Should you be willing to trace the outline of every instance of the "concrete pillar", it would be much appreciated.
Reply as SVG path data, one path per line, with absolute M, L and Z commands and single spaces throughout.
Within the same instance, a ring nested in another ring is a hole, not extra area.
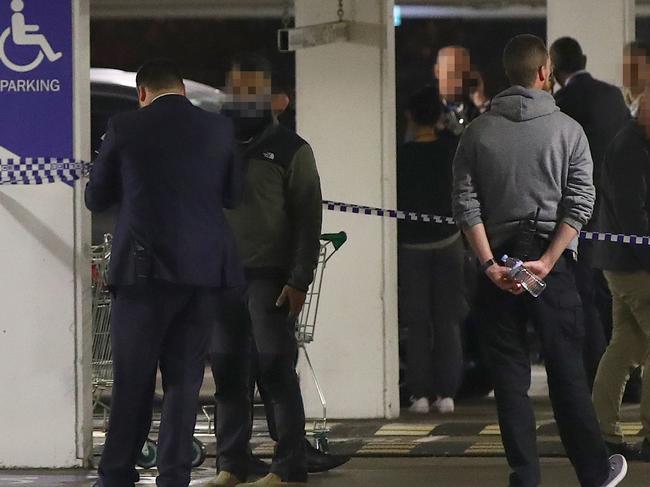
M 0 186 L 0 367 L 2 398 L 0 402 L 0 467 L 60 468 L 87 466 L 92 453 L 92 429 L 90 367 L 90 293 L 88 248 L 89 236 L 88 215 L 82 208 L 80 184 L 73 188 L 62 183 L 41 185 Z M 54 51 L 61 52 L 62 58 L 55 60 L 44 59 L 32 69 L 16 73 L 0 58 L 0 104 L 4 108 L 0 123 L 0 158 L 37 156 L 89 158 L 89 0 L 25 0 L 24 14 L 27 24 L 37 24 Z M 19 66 L 36 59 L 39 47 L 15 45 L 10 35 L 5 41 L 4 56 Z M 11 23 L 10 1 L 0 4 L 0 30 L 5 31 Z M 11 90 L 9 80 L 24 88 Z M 28 80 L 38 80 L 31 87 Z
M 299 51 L 296 56 L 297 86 L 296 104 L 298 132 L 312 144 L 321 174 L 324 198 L 331 200 L 389 208 L 396 207 L 395 148 L 396 135 L 393 0 L 348 0 L 344 2 L 345 19 L 359 23 L 353 30 L 353 41 L 328 45 Z M 333 259 L 327 269 L 315 340 L 309 349 L 318 375 L 329 401 L 330 416 L 340 418 L 396 417 L 399 413 L 396 239 L 396 222 L 376 217 L 325 212 L 324 232 L 346 230 L 350 240 Z M 296 0 L 296 25 L 301 26 L 337 20 L 337 0 Z M 308 416 L 317 416 L 319 412 L 316 394 L 303 368 L 302 379 Z
M 594 77 L 618 86 L 622 86 L 623 45 L 635 39 L 635 0 L 547 0 L 548 27 L 548 37 L 549 45 L 558 38 L 565 36 L 575 37 L 580 43 L 587 57 L 587 68 Z

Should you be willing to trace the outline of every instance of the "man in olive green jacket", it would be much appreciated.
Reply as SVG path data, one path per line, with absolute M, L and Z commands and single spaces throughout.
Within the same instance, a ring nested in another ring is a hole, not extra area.
M 272 406 L 270 413 L 275 425 L 277 444 L 270 474 L 252 485 L 304 485 L 307 480 L 304 409 L 298 379 L 294 368 L 297 351 L 295 320 L 302 308 L 318 261 L 322 213 L 322 200 L 319 175 L 311 148 L 302 138 L 277 123 L 271 108 L 271 68 L 265 60 L 256 56 L 247 56 L 233 62 L 228 78 L 228 90 L 233 97 L 226 111 L 234 120 L 246 164 L 246 186 L 242 205 L 226 215 L 235 235 L 247 278 L 246 290 L 232 290 L 225 302 L 213 339 L 211 358 L 216 390 L 216 423 L 218 476 L 208 486 L 236 486 L 247 479 L 249 464 L 249 439 L 251 427 L 250 374 L 252 337 L 260 379 Z

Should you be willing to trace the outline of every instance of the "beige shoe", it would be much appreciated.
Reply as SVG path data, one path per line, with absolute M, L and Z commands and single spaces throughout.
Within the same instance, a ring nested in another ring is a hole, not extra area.
M 221 471 L 215 478 L 206 483 L 201 486 L 204 487 L 234 487 L 238 486 L 243 485 L 239 479 L 230 473 L 225 471 Z
M 240 487 L 272 487 L 276 486 L 281 487 L 304 487 L 308 484 L 305 482 L 283 482 L 281 478 L 276 475 L 271 473 L 265 477 L 254 482 L 241 484 L 240 483 Z

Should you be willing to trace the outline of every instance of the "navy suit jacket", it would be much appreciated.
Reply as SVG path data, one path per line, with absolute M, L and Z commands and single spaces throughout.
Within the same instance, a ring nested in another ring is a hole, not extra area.
M 631 117 L 629 110 L 626 105 L 621 90 L 614 86 L 594 78 L 587 72 L 578 74 L 563 88 L 556 93 L 556 102 L 560 109 L 579 123 L 583 128 L 588 139 L 594 164 L 594 180 L 597 190 L 600 189 L 600 179 L 603 160 L 607 148 L 617 134 L 625 125 Z
M 179 95 L 165 95 L 146 108 L 117 115 L 109 121 L 106 136 L 92 170 L 85 194 L 86 206 L 92 211 L 103 211 L 115 204 L 119 206 L 107 282 L 112 286 L 134 285 L 138 279 L 156 279 L 183 285 L 211 287 L 231 287 L 243 285 L 244 279 L 234 237 L 223 213 L 223 208 L 233 208 L 239 203 L 243 190 L 243 170 L 231 122 L 223 116 L 207 112 L 192 105 L 188 99 Z

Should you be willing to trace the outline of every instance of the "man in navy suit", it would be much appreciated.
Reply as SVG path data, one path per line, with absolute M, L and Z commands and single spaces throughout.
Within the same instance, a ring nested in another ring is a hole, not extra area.
M 118 115 L 109 121 L 106 137 L 92 171 L 85 195 L 87 207 L 92 211 L 102 211 L 115 204 L 119 206 L 108 280 L 113 291 L 112 342 L 114 379 L 110 425 L 99 469 L 99 487 L 132 487 L 139 479 L 134 465 L 150 429 L 157 368 L 161 369 L 164 394 L 158 449 L 158 487 L 184 487 L 190 485 L 192 440 L 206 355 L 220 288 L 243 285 L 243 277 L 232 234 L 223 214 L 223 208 L 233 208 L 241 197 L 243 177 L 231 122 L 224 117 L 195 108 L 186 97 L 182 78 L 175 64 L 162 60 L 147 63 L 138 71 L 137 82 L 141 110 Z
M 564 37 L 555 41 L 551 47 L 550 52 L 555 78 L 562 87 L 555 95 L 558 107 L 582 126 L 587 137 L 593 161 L 594 184 L 596 188 L 597 199 L 594 215 L 598 213 L 602 165 L 606 149 L 616 135 L 625 125 L 631 117 L 620 88 L 594 78 L 586 71 L 587 59 L 579 43 L 574 38 Z M 576 280 L 583 305 L 585 329 L 584 362 L 590 387 L 592 386 L 600 360 L 605 350 L 612 327 L 611 296 L 602 271 L 593 267 L 593 242 L 581 241 L 576 269 Z M 600 227 L 595 217 L 585 227 L 586 231 L 609 230 Z

